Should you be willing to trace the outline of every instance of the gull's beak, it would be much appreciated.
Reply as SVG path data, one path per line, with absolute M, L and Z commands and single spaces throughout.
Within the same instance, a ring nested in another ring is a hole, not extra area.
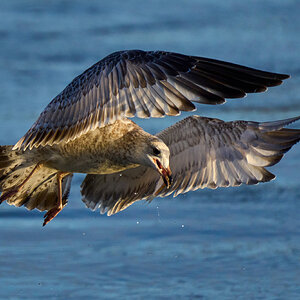
M 172 183 L 172 179 L 170 167 L 164 168 L 158 159 L 154 159 L 154 162 L 157 167 L 157 169 L 161 176 L 167 188 L 171 188 L 170 187 Z

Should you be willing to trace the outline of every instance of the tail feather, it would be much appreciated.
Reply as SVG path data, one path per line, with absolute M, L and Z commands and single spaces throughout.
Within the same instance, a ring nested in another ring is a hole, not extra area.
M 11 151 L 12 147 L 12 146 L 0 146 L 0 188 L 2 188 L 2 179 L 8 174 L 15 168 L 23 163 L 23 158 L 19 154 L 20 151 Z
M 47 211 L 57 206 L 58 200 L 58 187 L 56 178 L 57 170 L 43 166 L 34 173 L 20 190 L 15 193 L 14 192 L 25 180 L 36 166 L 37 162 L 32 160 L 25 152 L 12 150 L 12 146 L 0 146 L 0 190 L 2 195 L 10 195 L 6 200 L 9 205 L 20 206 L 24 205 L 26 207 L 30 210 L 36 208 L 42 211 L 47 210 Z M 63 205 L 66 205 L 71 185 L 72 174 L 65 177 L 62 181 Z
M 24 205 L 27 209 L 31 210 L 35 208 L 39 209 L 40 211 L 49 210 L 53 208 L 57 205 L 58 201 L 57 186 L 56 174 L 51 174 L 47 179 L 43 181 L 39 184 L 36 184 L 35 188 L 32 189 L 31 193 L 24 197 L 22 205 Z M 73 174 L 63 177 L 62 184 L 62 194 L 63 206 L 67 205 L 69 193 L 70 191 Z

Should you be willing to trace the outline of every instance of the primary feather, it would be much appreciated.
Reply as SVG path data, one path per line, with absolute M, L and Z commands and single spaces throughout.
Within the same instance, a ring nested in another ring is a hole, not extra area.
M 160 117 L 167 115 L 178 115 L 180 111 L 191 111 L 196 108 L 191 101 L 208 104 L 223 104 L 226 98 L 243 98 L 247 93 L 264 92 L 268 87 L 279 85 L 288 75 L 266 72 L 230 63 L 206 58 L 161 51 L 154 51 L 128 50 L 114 53 L 101 60 L 76 78 L 56 97 L 51 101 L 31 128 L 18 142 L 14 147 L 14 150 L 23 149 L 56 144 L 75 139 L 90 130 L 110 124 L 121 118 L 137 116 L 141 118 Z

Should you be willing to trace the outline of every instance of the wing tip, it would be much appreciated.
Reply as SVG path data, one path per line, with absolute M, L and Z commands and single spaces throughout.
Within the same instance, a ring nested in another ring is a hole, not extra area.
M 299 120 L 300 120 L 300 116 L 296 116 L 298 117 L 294 117 L 286 119 L 275 121 L 263 122 L 259 123 L 259 128 L 264 131 L 266 130 L 268 131 L 277 130 L 283 128 L 283 127 L 293 123 Z
M 291 78 L 292 76 L 288 74 L 282 74 L 276 73 L 276 75 L 277 75 L 279 80 L 285 80 Z

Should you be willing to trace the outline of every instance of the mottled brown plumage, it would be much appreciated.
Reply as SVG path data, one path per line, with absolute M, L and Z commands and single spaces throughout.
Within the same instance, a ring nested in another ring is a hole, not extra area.
M 47 159 L 46 165 L 53 168 L 66 172 L 78 173 L 101 174 L 106 174 L 118 172 L 128 168 L 136 167 L 137 163 L 132 161 L 132 157 L 137 157 L 137 151 L 143 151 L 142 145 L 145 140 L 156 140 L 158 139 L 145 132 L 137 125 L 128 119 L 123 120 L 119 120 L 112 124 L 90 131 L 74 140 L 67 143 L 62 143 L 51 146 L 46 146 L 40 149 L 33 149 L 29 152 L 41 154 Z
M 96 64 L 77 77 L 56 97 L 52 100 L 26 134 L 13 146 L 0 146 L 0 203 L 4 201 L 15 206 L 25 205 L 29 209 L 46 210 L 44 225 L 56 216 L 67 203 L 73 173 L 88 173 L 82 185 L 83 200 L 89 208 L 112 214 L 124 209 L 135 201 L 142 199 L 150 200 L 156 196 L 163 197 L 173 193 L 178 194 L 204 187 L 234 186 L 242 184 L 254 184 L 271 180 L 275 176 L 264 168 L 277 163 L 282 157 L 300 138 L 300 130 L 285 129 L 284 126 L 300 118 L 264 123 L 241 121 L 229 122 L 196 116 L 186 118 L 154 136 L 148 133 L 127 118 L 136 116 L 142 118 L 177 115 L 182 111 L 190 111 L 195 109 L 193 102 L 209 104 L 223 104 L 226 98 L 239 98 L 251 93 L 266 91 L 267 87 L 279 85 L 288 75 L 271 73 L 216 60 L 161 51 L 149 52 L 131 50 L 113 53 Z
M 156 135 L 168 146 L 170 153 L 170 167 L 172 171 L 173 179 L 171 186 L 167 188 L 157 172 L 151 168 L 142 166 L 107 175 L 87 175 L 82 184 L 82 190 L 83 200 L 89 208 L 94 210 L 100 208 L 101 212 L 109 215 L 119 212 L 138 200 L 144 199 L 150 201 L 155 197 L 163 197 L 173 194 L 174 196 L 201 188 L 211 188 L 237 186 L 244 184 L 250 185 L 270 181 L 276 177 L 265 168 L 279 162 L 283 156 L 300 138 L 300 130 L 287 129 L 282 127 L 300 119 L 300 117 L 279 121 L 262 123 L 242 121 L 227 122 L 217 119 L 206 118 L 198 116 L 193 116 L 185 119 L 164 130 Z
M 191 111 L 196 108 L 191 101 L 208 104 L 221 104 L 225 102 L 225 98 L 238 98 L 245 97 L 247 93 L 253 93 L 266 91 L 267 87 L 280 85 L 289 75 L 266 72 L 230 63 L 211 59 L 161 51 L 152 51 L 131 50 L 116 52 L 101 60 L 76 78 L 56 97 L 49 104 L 27 133 L 18 141 L 13 150 L 23 149 L 56 144 L 74 139 L 86 132 L 113 122 L 118 119 L 136 116 L 141 118 L 156 117 L 162 117 L 166 115 L 178 115 L 180 111 Z

